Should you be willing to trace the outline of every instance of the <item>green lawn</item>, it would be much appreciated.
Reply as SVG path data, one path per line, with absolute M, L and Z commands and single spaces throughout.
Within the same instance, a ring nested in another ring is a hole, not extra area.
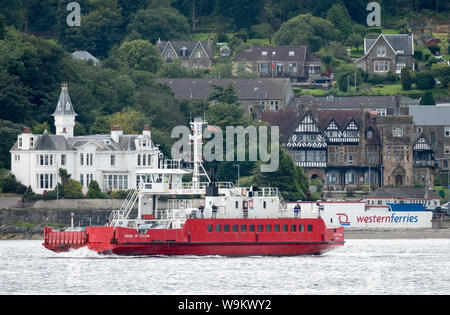
M 382 34 L 399 34 L 398 30 L 394 29 L 384 29 L 383 27 L 382 32 Z
M 425 91 L 416 89 L 414 84 L 411 90 L 407 91 L 403 90 L 401 84 L 380 84 L 374 85 L 366 84 L 358 87 L 358 91 L 356 94 L 354 87 L 350 87 L 350 92 L 346 93 L 339 91 L 333 91 L 333 95 L 338 96 L 394 96 L 398 94 L 404 95 L 413 98 L 417 98 L 422 96 Z M 320 96 L 325 96 L 331 93 L 331 91 L 324 91 L 321 89 L 307 89 L 296 87 L 293 88 L 295 96 L 305 95 Z M 448 96 L 450 92 L 449 89 L 444 89 L 440 87 L 436 87 L 431 90 L 435 99 L 438 98 L 444 98 Z

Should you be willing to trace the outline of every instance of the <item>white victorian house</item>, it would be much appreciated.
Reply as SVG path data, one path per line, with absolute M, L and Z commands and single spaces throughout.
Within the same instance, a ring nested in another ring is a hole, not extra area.
M 22 134 L 18 134 L 18 140 L 11 149 L 11 171 L 19 182 L 26 186 L 30 186 L 35 193 L 42 194 L 46 191 L 53 190 L 60 179 L 57 175 L 60 168 L 66 169 L 71 178 L 80 182 L 83 187 L 83 193 L 87 192 L 89 184 L 92 180 L 96 180 L 103 191 L 122 190 L 136 187 L 136 171 L 148 168 L 158 168 L 160 151 L 151 141 L 151 134 L 148 124 L 144 128 L 141 135 L 124 135 L 121 126 L 113 126 L 110 134 L 82 136 L 74 136 L 74 130 L 76 114 L 70 99 L 66 84 L 63 84 L 55 112 L 53 114 L 55 121 L 56 135 L 48 134 L 45 130 L 44 134 L 33 134 L 29 128 L 25 128 Z

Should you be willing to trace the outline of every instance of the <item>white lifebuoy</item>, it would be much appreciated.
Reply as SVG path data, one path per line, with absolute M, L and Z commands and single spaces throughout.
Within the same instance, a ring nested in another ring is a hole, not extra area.
M 249 200 L 248 203 L 248 207 L 250 208 L 254 208 L 253 204 L 253 200 Z

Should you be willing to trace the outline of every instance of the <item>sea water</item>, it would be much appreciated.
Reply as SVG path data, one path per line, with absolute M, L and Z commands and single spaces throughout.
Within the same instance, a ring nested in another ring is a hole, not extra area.
M 178 256 L 174 257 L 160 256 L 156 257 L 101 255 L 84 248 L 65 253 L 54 253 L 41 246 L 42 241 L 16 240 L 0 241 L 0 294 L 138 294 L 187 295 L 242 295 L 357 294 L 372 295 L 422 294 L 426 295 L 447 294 L 450 290 L 450 239 L 350 239 L 342 246 L 321 256 L 269 257 L 241 257 L 237 258 L 214 256 Z

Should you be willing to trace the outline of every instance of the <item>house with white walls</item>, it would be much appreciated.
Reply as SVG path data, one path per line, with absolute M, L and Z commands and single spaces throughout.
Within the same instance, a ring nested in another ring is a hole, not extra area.
M 131 134 L 124 135 L 121 126 L 113 126 L 109 134 L 78 136 L 74 135 L 75 120 L 77 115 L 71 102 L 66 83 L 62 85 L 60 96 L 53 116 L 55 121 L 56 135 L 50 134 L 46 131 L 42 134 L 33 134 L 30 128 L 24 128 L 23 132 L 19 134 L 16 142 L 11 149 L 11 171 L 19 182 L 26 186 L 30 186 L 35 193 L 41 194 L 54 189 L 61 180 L 58 175 L 58 169 L 66 169 L 71 178 L 80 182 L 83 187 L 83 193 L 87 192 L 90 182 L 96 180 L 104 192 L 115 190 L 124 190 L 136 187 L 136 171 L 147 168 L 155 168 L 159 166 L 160 150 L 152 141 L 150 128 L 147 124 L 140 135 Z

